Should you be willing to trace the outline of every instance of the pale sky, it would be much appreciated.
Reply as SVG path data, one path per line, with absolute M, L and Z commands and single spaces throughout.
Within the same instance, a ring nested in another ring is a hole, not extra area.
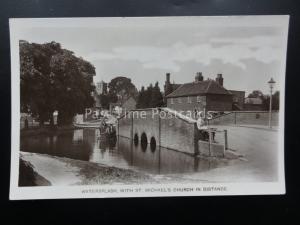
M 217 73 L 222 73 L 224 78 L 224 85 L 227 89 L 240 90 L 245 90 L 247 94 L 253 90 L 261 90 L 265 93 L 269 92 L 267 82 L 272 77 L 278 83 L 275 89 L 279 89 L 279 85 L 285 72 L 286 38 L 287 34 L 286 17 L 275 16 L 263 17 L 236 17 L 176 17 L 154 18 L 127 18 L 69 19 L 65 20 L 59 19 L 34 19 L 35 25 L 31 26 L 33 22 L 25 19 L 25 25 L 20 26 L 18 37 L 30 42 L 41 43 L 55 41 L 60 43 L 62 47 L 73 51 L 76 56 L 80 56 L 89 61 L 96 67 L 96 73 L 95 82 L 102 80 L 106 82 L 117 76 L 125 76 L 131 79 L 139 90 L 142 85 L 147 86 L 158 81 L 162 89 L 165 79 L 165 73 L 171 73 L 171 81 L 182 83 L 194 81 L 195 72 L 202 72 L 205 78 L 215 79 Z

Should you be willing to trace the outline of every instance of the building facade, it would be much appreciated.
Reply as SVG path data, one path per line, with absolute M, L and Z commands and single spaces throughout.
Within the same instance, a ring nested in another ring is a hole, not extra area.
M 99 95 L 103 94 L 107 94 L 107 87 L 108 87 L 107 83 L 103 82 L 105 81 L 101 81 L 97 83 L 96 86 L 96 93 Z
M 166 96 L 167 107 L 171 108 L 178 111 L 190 112 L 203 111 L 221 111 L 221 112 L 234 110 L 234 105 L 239 105 L 238 110 L 242 110 L 244 101 L 245 91 L 230 91 L 223 87 L 224 79 L 222 74 L 218 74 L 215 80 L 209 79 L 204 80 L 204 78 L 201 72 L 198 72 L 195 77 L 195 81 L 190 83 L 186 83 L 181 85 L 174 91 Z
M 98 82 L 97 81 L 95 88 L 95 92 L 94 90 L 93 96 L 95 101 L 95 105 L 93 105 L 97 108 L 102 108 L 103 106 L 103 105 L 101 101 L 101 97 L 99 96 L 104 95 L 106 95 L 108 92 L 108 84 L 106 82 L 102 81 Z
M 245 97 L 244 110 L 247 111 L 260 111 L 264 110 L 263 103 L 262 99 L 258 97 L 247 97 L 246 99 Z

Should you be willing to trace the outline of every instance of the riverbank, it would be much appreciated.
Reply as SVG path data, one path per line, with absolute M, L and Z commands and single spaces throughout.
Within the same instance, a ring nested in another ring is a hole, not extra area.
M 139 172 L 127 169 L 116 168 L 101 164 L 84 161 L 52 156 L 44 154 L 21 152 L 21 160 L 24 161 L 25 166 L 20 167 L 20 175 L 25 174 L 27 177 L 20 177 L 20 180 L 24 180 L 28 179 L 27 183 L 33 186 L 48 185 L 59 186 L 80 185 L 115 184 L 125 184 L 158 183 L 158 181 L 149 175 Z M 22 171 L 25 167 L 26 174 Z M 42 183 L 41 185 L 42 180 L 49 181 Z
M 112 166 L 86 161 L 79 160 L 36 153 L 21 152 L 20 156 L 22 164 L 20 164 L 20 173 L 19 186 L 63 186 L 82 185 L 125 184 L 159 184 L 182 183 L 199 183 L 216 182 L 211 179 L 210 171 L 206 171 L 197 173 L 190 173 L 182 174 L 178 173 L 170 174 L 149 174 L 129 169 L 119 168 Z M 210 169 L 214 170 L 212 171 L 227 168 L 222 166 L 225 166 L 233 160 L 211 157 L 213 158 L 205 158 L 212 164 L 218 164 L 221 168 Z M 222 177 L 222 171 L 217 177 Z
M 20 167 L 19 172 L 20 170 L 19 177 L 19 186 L 48 186 L 52 184 L 48 181 L 48 180 L 41 176 L 35 171 L 34 170 L 33 166 L 30 162 L 26 161 L 25 161 L 20 158 L 19 163 L 20 163 L 19 166 Z

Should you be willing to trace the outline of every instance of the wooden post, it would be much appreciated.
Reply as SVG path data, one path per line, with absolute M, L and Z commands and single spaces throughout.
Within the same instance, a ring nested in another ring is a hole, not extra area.
M 236 124 L 236 112 L 234 112 L 234 124 Z
M 158 126 L 159 132 L 157 133 L 159 133 L 158 137 L 159 135 L 158 145 L 161 146 L 161 120 L 160 116 L 161 108 L 158 108 L 159 113 L 158 120 L 158 124 L 159 122 Z
M 225 147 L 225 150 L 229 149 L 228 148 L 228 133 L 226 129 L 224 131 Z
M 223 153 L 223 157 L 225 157 L 225 152 L 228 148 L 228 133 L 226 129 L 224 131 L 224 135 L 225 143 Z
M 212 138 L 211 131 L 212 130 L 208 129 L 209 139 L 209 156 L 211 156 L 211 148 Z
M 196 155 L 200 153 L 199 148 L 199 132 L 200 132 L 197 127 L 197 125 L 198 124 L 194 123 L 194 154 Z

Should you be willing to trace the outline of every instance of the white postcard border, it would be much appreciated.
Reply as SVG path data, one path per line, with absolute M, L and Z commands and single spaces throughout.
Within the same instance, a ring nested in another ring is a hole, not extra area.
M 280 98 L 281 106 L 279 116 L 278 175 L 278 182 L 232 183 L 167 184 L 139 185 L 100 185 L 68 186 L 30 187 L 18 187 L 19 168 L 20 124 L 20 82 L 19 45 L 19 34 L 20 28 L 28 27 L 75 26 L 84 26 L 89 27 L 98 24 L 104 24 L 108 21 L 116 25 L 122 23 L 149 22 L 149 20 L 154 20 L 165 21 L 174 18 L 182 18 L 187 19 L 200 18 L 206 22 L 213 18 L 215 23 L 224 24 L 221 19 L 227 18 L 230 22 L 230 16 L 224 17 L 131 17 L 121 18 L 117 17 L 111 18 L 47 18 L 25 19 L 10 19 L 9 23 L 10 27 L 11 67 L 11 134 L 11 163 L 10 200 L 31 199 L 86 198 L 97 198 L 134 197 L 152 197 L 175 196 L 192 196 L 233 195 L 266 195 L 285 194 L 284 155 L 284 110 L 285 100 L 284 96 L 285 84 L 286 55 L 284 56 L 282 70 L 280 75 L 281 79 L 279 83 L 280 87 Z M 286 39 L 287 43 L 289 16 L 240 16 L 244 23 L 249 25 L 248 19 L 256 20 L 265 25 L 272 24 L 276 21 L 281 26 L 285 27 Z M 121 189 L 127 189 L 133 191 L 125 192 L 121 192 Z M 109 190 L 115 190 L 118 192 L 109 193 Z M 186 191 L 178 191 L 183 188 L 187 188 Z M 190 191 L 187 189 L 192 187 L 193 191 Z M 146 191 L 151 189 L 155 191 Z

